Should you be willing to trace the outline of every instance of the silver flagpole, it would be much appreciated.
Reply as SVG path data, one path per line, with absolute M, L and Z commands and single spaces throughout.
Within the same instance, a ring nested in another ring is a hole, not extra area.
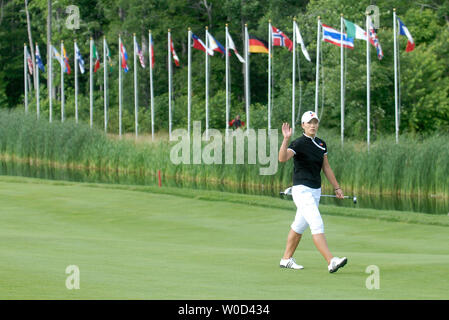
M 64 122 L 64 112 L 65 104 L 64 87 L 64 66 L 65 65 L 61 64 L 61 122 Z M 64 59 L 63 50 L 63 41 L 61 41 L 61 52 L 60 50 L 61 57 L 61 61 L 64 62 L 63 59 Z
M 121 38 L 119 34 L 119 63 L 118 67 L 119 79 L 119 137 L 122 138 L 122 68 L 121 49 Z
M 171 36 L 170 29 L 168 29 L 168 68 L 169 88 L 169 138 L 171 141 L 172 121 L 172 116 L 171 112 L 172 106 L 172 78 L 171 80 L 172 74 L 172 64 L 171 45 Z
M 37 119 L 39 119 L 40 115 L 40 100 L 39 75 L 39 67 L 36 67 L 36 62 L 34 65 L 34 69 L 36 73 L 36 86 L 35 84 L 36 90 L 36 109 Z M 39 52 L 38 45 L 36 42 L 36 52 Z M 39 54 L 40 56 L 40 53 Z
M 268 56 L 268 104 L 267 108 L 268 114 L 268 130 L 272 129 L 271 128 L 271 89 L 272 85 L 271 78 L 271 64 L 272 44 L 272 33 L 271 20 L 269 20 L 268 27 L 268 47 L 269 51 Z
M 317 29 L 317 46 L 316 65 L 316 77 L 315 96 L 315 113 L 318 114 L 318 107 L 319 87 L 319 57 L 320 47 L 320 43 L 321 33 L 320 35 L 321 30 L 320 29 L 321 25 L 320 20 L 320 16 L 318 16 Z
M 90 50 L 89 65 L 90 85 L 90 126 L 92 129 L 93 123 L 93 39 L 91 36 L 90 41 Z
M 247 132 L 249 132 L 250 124 L 250 98 L 249 77 L 249 37 L 247 28 L 247 24 L 245 24 L 245 82 L 246 94 L 245 98 L 246 114 L 246 122 Z
M 27 74 L 27 47 L 25 43 L 24 45 L 24 97 L 25 113 L 28 113 L 28 91 Z
M 153 81 L 153 73 L 152 58 L 153 54 L 151 30 L 149 30 L 149 59 L 150 79 L 150 85 L 151 113 L 151 123 L 152 141 L 154 141 L 154 102 Z
M 134 65 L 134 95 L 135 115 L 135 136 L 137 139 L 138 135 L 138 102 L 137 83 L 137 54 L 136 39 L 136 35 L 134 32 L 133 37 L 133 47 L 134 57 L 133 61 Z
M 209 62 L 208 53 L 206 49 L 205 56 L 205 99 L 206 125 L 205 130 L 206 136 L 206 140 L 210 139 L 209 138 L 208 132 L 209 126 L 209 70 L 208 66 Z M 206 47 L 208 50 L 209 46 L 208 27 L 206 25 L 205 30 L 206 28 L 205 35 L 206 33 L 205 42 Z
M 344 78 L 344 56 L 343 35 L 343 25 L 344 21 L 343 18 L 343 14 L 341 14 L 340 24 L 341 40 L 340 56 L 341 68 L 341 74 L 340 78 L 341 86 L 340 84 L 341 93 L 340 91 L 341 109 L 341 144 L 343 147 L 344 141 L 344 82 L 343 84 Z
M 369 20 L 370 18 L 367 12 L 366 15 L 366 28 L 368 37 L 367 42 L 366 52 L 367 66 L 367 148 L 369 152 L 370 142 L 370 46 L 369 48 L 370 43 L 369 38 L 370 40 L 370 31 L 369 27 L 370 25 Z
M 103 42 L 103 58 L 104 78 L 104 129 L 106 134 L 107 132 L 107 124 L 108 120 L 107 107 L 107 88 L 108 90 L 107 83 L 107 74 L 106 49 L 106 39 L 104 35 Z
M 51 44 L 51 42 L 48 46 L 49 52 L 47 52 L 48 61 L 47 62 L 47 66 L 49 79 L 48 80 L 49 86 L 48 90 L 49 108 L 49 121 L 51 124 L 52 120 L 52 110 L 53 112 L 52 103 L 52 70 L 53 52 L 53 48 Z
M 397 64 L 398 60 L 397 45 L 397 32 L 396 28 L 397 24 L 396 14 L 396 10 L 394 7 L 393 12 L 393 24 L 394 46 L 394 79 L 395 101 L 395 129 L 396 143 L 398 143 L 399 130 L 398 111 L 398 71 Z
M 75 120 L 77 124 L 78 122 L 78 61 L 77 52 L 76 47 L 77 49 L 77 43 L 75 38 L 74 45 L 74 50 L 75 54 L 74 61 L 74 69 L 75 87 Z
M 296 18 L 293 18 L 293 41 L 292 62 L 292 122 L 291 126 L 292 130 L 292 136 L 294 135 L 295 127 L 295 92 L 296 72 L 296 65 L 295 67 L 296 61 Z
M 228 31 L 228 24 L 226 24 L 225 27 L 225 38 L 226 36 L 225 43 L 225 62 L 226 82 L 226 133 L 225 131 L 226 136 L 228 136 L 229 126 L 229 115 L 230 111 L 229 96 L 229 52 Z
M 188 31 L 188 107 L 188 129 L 187 127 L 189 137 L 190 137 L 191 119 L 191 40 L 192 36 L 191 29 L 189 26 Z

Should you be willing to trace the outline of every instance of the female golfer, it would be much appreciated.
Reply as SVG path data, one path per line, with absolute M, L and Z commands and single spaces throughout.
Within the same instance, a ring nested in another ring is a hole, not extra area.
M 311 231 L 314 244 L 327 262 L 328 266 L 328 271 L 331 273 L 335 272 L 347 263 L 347 257 L 339 258 L 333 256 L 329 250 L 324 233 L 323 221 L 320 215 L 318 208 L 321 192 L 321 178 L 320 173 L 322 169 L 326 177 L 335 189 L 336 197 L 342 199 L 344 195 L 336 179 L 327 159 L 327 147 L 324 141 L 316 137 L 319 124 L 319 120 L 316 114 L 312 111 L 308 111 L 303 114 L 301 121 L 304 131 L 303 135 L 288 145 L 292 132 L 288 123 L 283 123 L 282 127 L 282 131 L 284 138 L 279 153 L 279 162 L 285 162 L 293 157 L 294 163 L 293 181 L 292 194 L 297 210 L 295 218 L 288 235 L 286 247 L 283 257 L 280 262 L 280 267 L 284 268 L 303 269 L 303 266 L 297 264 L 293 257 L 292 257 L 307 226 L 310 226 Z

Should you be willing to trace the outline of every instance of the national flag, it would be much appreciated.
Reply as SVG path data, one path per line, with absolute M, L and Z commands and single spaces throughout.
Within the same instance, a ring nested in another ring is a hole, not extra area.
M 55 47 L 52 44 L 52 50 L 53 54 L 52 57 L 53 57 L 58 61 L 62 68 L 63 66 L 63 62 L 61 56 Z
M 95 43 L 94 41 L 92 47 L 93 47 L 92 51 L 93 50 L 92 56 L 95 61 L 94 62 L 94 72 L 96 72 L 100 67 L 100 59 L 99 54 L 95 45 Z
M 127 65 L 127 61 L 128 57 L 126 49 L 123 44 L 124 43 L 120 43 L 120 47 L 121 63 L 121 67 L 125 70 L 123 71 L 128 72 L 129 69 Z
M 293 42 L 280 30 L 272 26 L 272 42 L 273 46 L 280 46 L 287 47 L 289 51 L 292 51 L 293 47 Z
M 367 36 L 366 31 L 359 26 L 348 20 L 344 19 L 344 21 L 348 37 L 349 38 L 365 40 L 366 41 L 367 40 Z
M 268 46 L 267 42 L 261 39 L 254 36 L 249 36 L 249 52 L 252 53 L 269 53 Z
M 324 24 L 322 24 L 323 34 L 323 41 L 331 43 L 340 47 L 340 43 L 343 42 L 343 47 L 353 49 L 354 47 L 354 38 L 350 38 L 346 35 L 348 34 L 343 33 L 343 39 L 341 39 L 341 32 L 331 27 Z
M 144 68 L 145 68 L 144 56 L 142 51 L 138 44 L 137 40 L 136 39 L 135 43 L 137 50 L 136 54 L 138 55 L 140 63 L 143 69 Z
M 85 71 L 85 69 L 84 64 L 85 66 L 85 64 L 79 49 L 76 43 L 75 44 L 75 55 L 78 62 L 78 65 L 80 70 L 83 75 Z
M 296 42 L 300 44 L 301 45 L 301 49 L 303 53 L 303 54 L 308 61 L 311 62 L 311 60 L 306 48 L 304 42 L 300 33 L 299 27 L 298 27 L 296 23 L 294 25 L 294 31 L 296 34 Z
M 42 60 L 40 54 L 38 45 L 36 43 L 36 53 L 35 51 L 36 64 L 38 65 L 39 69 L 40 69 L 44 72 L 45 72 L 45 68 Z
M 33 64 L 31 56 L 28 51 L 28 48 L 26 48 L 26 56 L 28 68 L 29 74 L 32 75 L 33 73 Z
M 221 52 L 219 53 L 225 54 L 225 48 L 209 33 L 207 33 L 209 44 L 209 48 L 214 51 Z
M 105 38 L 104 43 L 106 50 L 106 57 L 110 67 L 110 71 L 112 71 L 112 67 L 113 63 L 111 57 L 110 51 L 106 41 L 106 40 Z
M 407 52 L 413 51 L 415 47 L 415 43 L 408 29 L 405 25 L 400 19 L 398 16 L 397 19 L 399 23 L 399 33 L 400 35 L 404 35 L 406 36 L 408 40 L 407 44 L 406 51 Z
M 154 45 L 152 36 L 150 33 L 150 39 L 151 55 L 151 66 L 153 69 L 155 62 L 154 49 Z
M 239 60 L 241 63 L 245 63 L 245 60 L 241 57 L 237 51 L 237 50 L 233 41 L 229 33 L 227 33 L 228 45 L 228 51 L 231 50 L 233 50 L 236 56 Z M 230 56 L 230 51 L 229 54 Z
M 172 55 L 174 61 L 176 66 L 177 66 L 181 65 L 179 63 L 179 59 L 174 49 L 173 42 L 170 37 L 170 47 Z
M 193 39 L 192 47 L 202 51 L 204 52 L 208 51 L 206 52 L 210 55 L 214 55 L 214 51 L 209 48 L 207 48 L 203 41 L 197 36 L 196 35 L 192 33 L 192 41 Z
M 381 46 L 374 28 L 371 22 L 371 20 L 369 16 L 368 19 L 368 26 L 369 40 L 372 45 L 376 48 L 377 52 L 378 59 L 381 60 L 383 57 L 383 52 Z
M 71 69 L 69 64 L 69 60 L 67 55 L 66 52 L 64 45 L 62 43 L 62 50 L 64 66 L 64 73 L 65 71 L 68 75 L 69 74 L 71 73 Z

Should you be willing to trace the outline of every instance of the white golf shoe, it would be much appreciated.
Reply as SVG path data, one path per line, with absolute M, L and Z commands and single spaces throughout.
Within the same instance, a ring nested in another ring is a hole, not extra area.
M 295 260 L 295 259 L 291 257 L 292 258 L 286 259 L 281 259 L 280 263 L 280 267 L 283 268 L 299 269 L 303 269 L 305 268 L 301 265 L 298 265 Z
M 345 257 L 342 258 L 334 257 L 331 260 L 329 265 L 328 266 L 328 270 L 330 273 L 334 273 L 335 272 L 340 268 L 344 267 L 345 266 L 347 262 L 347 258 Z

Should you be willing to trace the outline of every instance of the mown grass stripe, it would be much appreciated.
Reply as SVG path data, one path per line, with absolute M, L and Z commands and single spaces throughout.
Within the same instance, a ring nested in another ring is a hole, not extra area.
M 69 186 L 77 185 L 86 187 L 145 192 L 155 194 L 162 194 L 195 199 L 197 200 L 226 202 L 242 204 L 260 207 L 266 207 L 291 212 L 297 209 L 291 200 L 278 199 L 271 197 L 224 192 L 209 190 L 202 190 L 182 188 L 147 186 L 123 185 L 91 183 L 84 183 L 61 181 L 56 181 L 40 179 L 19 177 L 0 176 L 0 182 L 15 183 L 30 183 Z M 344 216 L 346 217 L 370 219 L 394 222 L 398 222 L 449 227 L 449 216 L 441 215 L 432 215 L 421 213 L 400 211 L 367 209 L 342 207 L 327 205 L 320 205 L 320 212 L 324 215 Z

